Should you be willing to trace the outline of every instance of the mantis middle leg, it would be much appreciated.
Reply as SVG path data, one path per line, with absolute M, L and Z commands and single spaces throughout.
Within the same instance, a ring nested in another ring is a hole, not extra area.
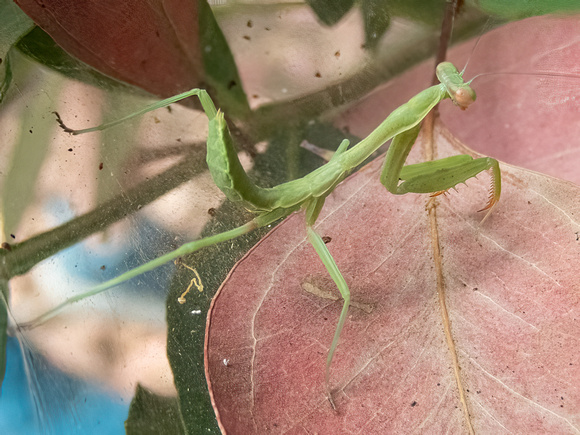
M 306 207 L 306 217 L 308 239 L 314 248 L 329 274 L 337 286 L 343 300 L 343 304 L 341 312 L 329 350 L 327 355 L 325 373 L 325 387 L 327 395 L 333 409 L 336 409 L 329 387 L 329 382 L 330 368 L 335 351 L 337 347 L 341 332 L 346 320 L 350 303 L 350 292 L 348 286 L 335 261 L 322 238 L 312 227 L 315 222 L 324 203 L 325 198 L 318 198 L 310 202 Z

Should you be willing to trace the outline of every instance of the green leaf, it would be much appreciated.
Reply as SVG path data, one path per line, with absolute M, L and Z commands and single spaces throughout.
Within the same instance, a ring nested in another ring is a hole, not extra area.
M 199 27 L 202 56 L 206 77 L 210 85 L 214 88 L 220 106 L 227 108 L 228 114 L 238 117 L 245 117 L 250 111 L 245 92 L 244 92 L 233 55 L 209 5 L 206 0 L 199 0 Z
M 0 102 L 2 101 L 11 81 L 12 75 L 9 58 L 9 52 L 13 45 L 35 25 L 11 0 L 0 0 Z
M 511 20 L 521 19 L 536 16 L 559 13 L 568 13 L 580 11 L 580 3 L 576 0 L 512 0 L 508 1 L 502 0 L 480 0 L 478 3 L 479 7 L 487 13 Z
M 336 24 L 354 5 L 354 0 L 307 0 L 306 3 L 310 6 L 322 23 L 328 26 Z
M 397 16 L 409 19 L 439 28 L 444 15 L 446 0 L 389 0 L 388 2 L 392 16 Z
M 9 0 L 0 0 L 0 57 L 4 57 L 12 45 L 32 28 L 34 24 L 31 19 L 18 8 L 15 3 Z
M 185 433 L 179 410 L 178 398 L 157 396 L 140 385 L 137 385 L 136 392 L 130 407 L 128 417 L 125 423 L 126 435 L 176 435 Z
M 377 44 L 388 28 L 390 23 L 389 7 L 389 3 L 383 0 L 362 0 L 361 7 L 364 22 L 365 38 L 365 42 L 366 48 L 374 48 Z

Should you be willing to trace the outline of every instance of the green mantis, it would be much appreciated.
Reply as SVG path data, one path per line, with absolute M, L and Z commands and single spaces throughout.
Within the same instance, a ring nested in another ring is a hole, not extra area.
M 127 119 L 170 104 L 193 95 L 198 97 L 209 120 L 206 160 L 213 180 L 231 201 L 242 202 L 246 208 L 258 216 L 244 225 L 216 235 L 187 243 L 175 250 L 100 285 L 87 292 L 69 299 L 50 311 L 22 327 L 34 327 L 53 317 L 69 304 L 104 291 L 138 275 L 177 258 L 211 245 L 227 241 L 253 230 L 270 224 L 299 210 L 304 210 L 308 238 L 338 288 L 343 300 L 343 306 L 327 356 L 325 378 L 328 393 L 330 368 L 347 315 L 350 302 L 350 293 L 347 283 L 321 237 L 313 228 L 327 197 L 346 176 L 388 140 L 393 139 L 388 151 L 380 179 L 382 184 L 393 194 L 419 193 L 441 194 L 485 170 L 492 169 L 492 184 L 488 204 L 481 210 L 491 210 L 500 198 L 501 186 L 499 163 L 493 158 L 478 158 L 462 155 L 412 165 L 404 166 L 405 161 L 418 135 L 422 120 L 441 101 L 449 97 L 463 110 L 475 101 L 475 93 L 452 64 L 445 62 L 437 66 L 437 75 L 441 83 L 422 91 L 390 114 L 371 134 L 350 149 L 348 139 L 342 142 L 329 162 L 304 177 L 269 188 L 262 188 L 252 182 L 242 167 L 235 150 L 223 113 L 216 108 L 205 90 L 195 89 L 155 104 L 115 122 L 84 130 L 73 130 L 65 126 L 59 118 L 62 127 L 69 133 L 78 134 L 106 129 Z

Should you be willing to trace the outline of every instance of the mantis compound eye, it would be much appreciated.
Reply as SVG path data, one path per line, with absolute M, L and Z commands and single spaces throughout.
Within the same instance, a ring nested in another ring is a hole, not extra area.
M 467 109 L 475 100 L 475 92 L 470 88 L 465 88 L 463 87 L 456 90 L 453 97 L 454 102 L 463 110 Z

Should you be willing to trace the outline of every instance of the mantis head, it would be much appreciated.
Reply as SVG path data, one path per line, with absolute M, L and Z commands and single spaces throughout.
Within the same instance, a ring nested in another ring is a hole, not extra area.
M 464 84 L 464 85 L 458 88 L 454 93 L 450 94 L 450 97 L 455 104 L 461 108 L 461 110 L 465 110 L 476 100 L 476 96 L 475 92 L 468 84 Z
M 469 83 L 465 83 L 461 75 L 453 64 L 449 62 L 442 62 L 437 66 L 436 73 L 437 77 L 445 88 L 452 101 L 463 110 L 467 109 L 476 99 L 476 93 L 469 85 Z

